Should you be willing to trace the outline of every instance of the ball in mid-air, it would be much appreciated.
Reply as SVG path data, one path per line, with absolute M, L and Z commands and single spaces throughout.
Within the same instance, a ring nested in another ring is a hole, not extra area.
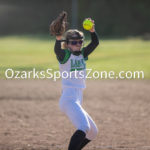
M 86 18 L 83 22 L 83 28 L 86 30 L 91 30 L 93 26 L 93 22 L 91 20 L 87 19 Z

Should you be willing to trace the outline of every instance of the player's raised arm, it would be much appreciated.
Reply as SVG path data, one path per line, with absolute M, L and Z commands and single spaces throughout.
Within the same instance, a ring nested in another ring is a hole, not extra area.
M 64 58 L 66 54 L 64 50 L 62 50 L 61 46 L 61 42 L 62 36 L 56 36 L 56 40 L 54 48 L 55 53 L 59 61 L 63 61 Z
M 54 36 L 56 36 L 56 40 L 54 50 L 57 57 L 59 61 L 62 61 L 64 59 L 65 55 L 65 51 L 62 50 L 61 47 L 62 36 L 65 31 L 66 31 L 67 23 L 67 12 L 63 11 L 63 12 L 59 14 L 59 15 L 50 25 L 50 34 Z
M 87 28 L 89 31 L 91 35 L 91 41 L 87 46 L 83 48 L 83 54 L 85 58 L 91 53 L 92 53 L 99 44 L 99 40 L 97 34 L 95 30 L 95 25 L 94 20 L 90 19 L 92 18 L 87 18 L 89 21 L 89 23 L 92 22 L 89 27 L 89 28 Z M 92 25 L 91 29 L 89 29 L 90 27 Z

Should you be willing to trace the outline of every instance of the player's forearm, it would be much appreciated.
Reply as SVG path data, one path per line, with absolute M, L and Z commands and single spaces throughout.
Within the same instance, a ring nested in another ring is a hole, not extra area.
M 60 53 L 59 52 L 61 51 L 61 41 L 60 40 L 56 40 L 54 48 L 56 55 Z
M 99 41 L 98 36 L 96 32 L 91 32 L 91 44 L 92 42 L 93 46 L 97 46 L 99 43 Z
M 56 36 L 56 40 L 54 49 L 57 56 L 58 55 L 61 53 L 62 53 L 61 44 L 61 42 L 62 36 Z
M 61 48 L 61 40 L 58 40 L 56 39 L 54 50 L 57 57 L 58 58 L 60 59 L 58 60 L 63 60 L 65 56 L 65 50 L 64 52 Z
M 99 44 L 99 40 L 97 35 L 96 32 L 91 32 L 91 42 L 88 46 L 84 48 L 84 57 L 86 57 L 95 50 L 95 49 L 98 45 Z

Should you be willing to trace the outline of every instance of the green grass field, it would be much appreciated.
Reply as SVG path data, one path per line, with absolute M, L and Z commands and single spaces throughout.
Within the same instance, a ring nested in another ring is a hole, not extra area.
M 3 37 L 0 37 L 0 78 L 5 78 L 5 70 L 9 68 L 13 68 L 15 70 L 22 70 L 29 71 L 35 68 L 38 70 L 43 70 L 49 68 L 54 70 L 58 70 L 58 63 L 55 56 L 54 51 L 54 40 L 49 37 L 41 36 L 7 36 Z M 109 71 L 115 71 L 116 73 L 123 70 L 124 71 L 144 71 L 145 80 L 150 78 L 150 41 L 144 41 L 138 38 L 129 39 L 113 40 L 100 40 L 100 44 L 95 51 L 89 56 L 89 60 L 87 62 L 87 68 L 92 68 L 93 70 L 104 71 L 104 70 Z M 85 41 L 85 45 L 87 45 L 89 41 Z

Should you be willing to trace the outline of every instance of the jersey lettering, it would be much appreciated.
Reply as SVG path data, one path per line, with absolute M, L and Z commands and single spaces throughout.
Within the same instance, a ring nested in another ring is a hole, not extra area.
M 70 71 L 80 70 L 84 70 L 85 68 L 85 64 L 83 59 L 70 59 L 71 63 L 71 67 Z

